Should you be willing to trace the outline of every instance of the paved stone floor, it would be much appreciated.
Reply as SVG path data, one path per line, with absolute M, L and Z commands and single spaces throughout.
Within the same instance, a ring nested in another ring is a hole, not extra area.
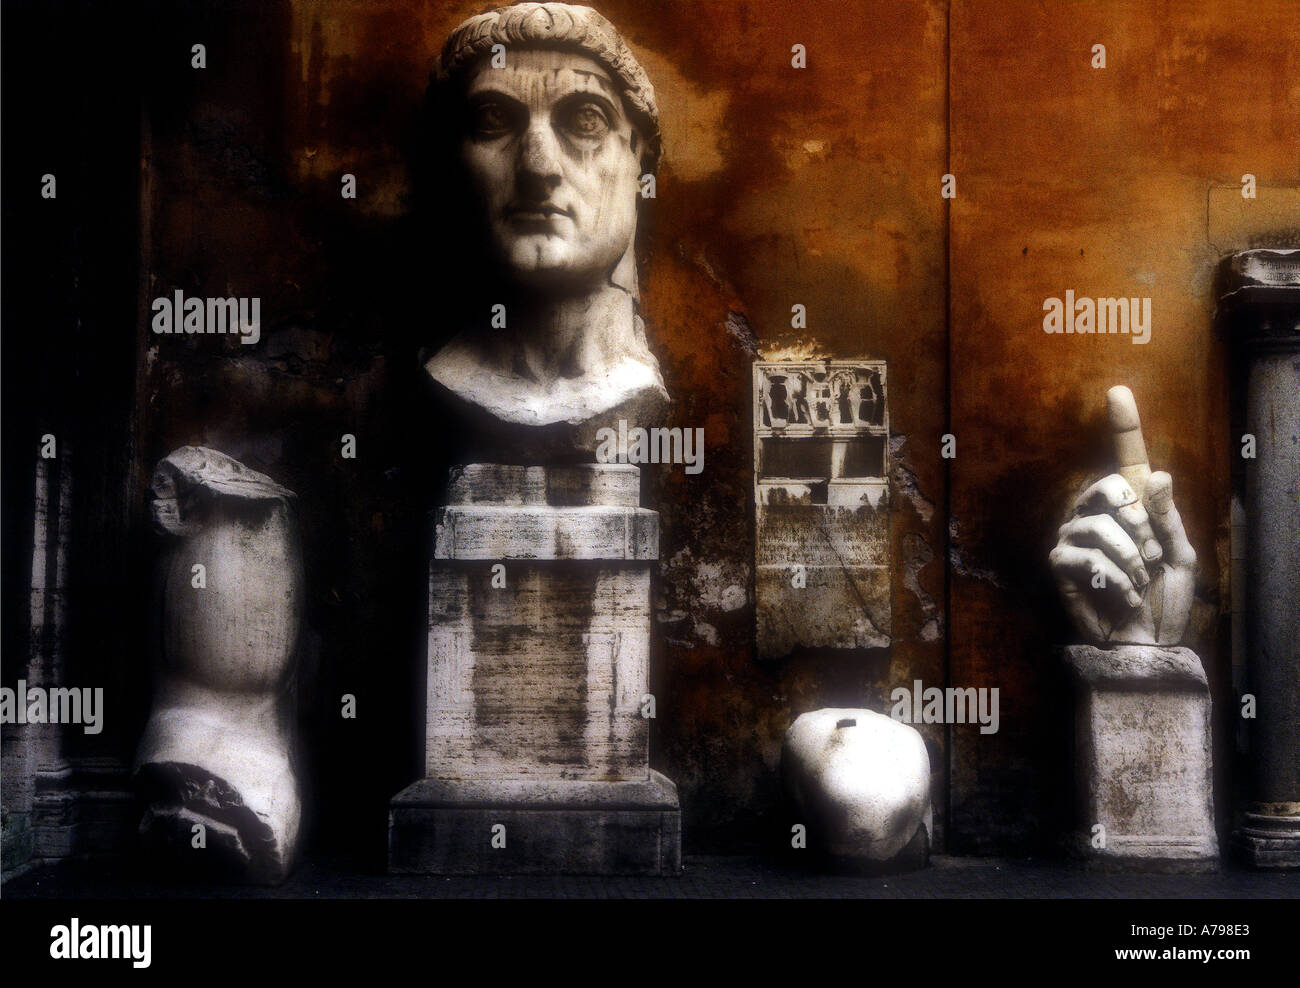
M 880 899 L 961 898 L 1115 899 L 1120 898 L 1185 899 L 1261 899 L 1300 898 L 1300 873 L 1281 874 L 1257 873 L 1228 867 L 1216 873 L 1197 875 L 1144 875 L 1082 871 L 1062 861 L 935 857 L 930 868 L 902 875 L 869 877 L 837 875 L 798 869 L 787 863 L 743 856 L 726 857 L 688 856 L 683 875 L 672 878 L 593 877 L 447 877 L 362 874 L 313 862 L 300 866 L 283 885 L 267 889 L 141 880 L 139 871 L 128 863 L 76 863 L 40 868 L 10 880 L 3 887 L 4 898 L 112 899 L 172 898 L 523 899 L 532 898 L 587 899 L 682 898 L 711 899 L 861 898 Z

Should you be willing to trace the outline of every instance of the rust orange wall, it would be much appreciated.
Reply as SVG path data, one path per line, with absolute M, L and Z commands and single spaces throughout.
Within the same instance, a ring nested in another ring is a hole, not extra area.
M 824 705 L 864 705 L 887 711 L 890 688 L 913 683 L 1001 688 L 1001 732 L 927 726 L 941 839 L 952 849 L 1026 854 L 1054 842 L 1069 792 L 1059 727 L 1070 715 L 1050 649 L 1065 633 L 1044 565 L 1064 499 L 1101 462 L 1094 439 L 1104 388 L 1122 380 L 1137 392 L 1155 465 L 1167 468 L 1203 563 L 1194 643 L 1211 667 L 1220 711 L 1228 700 L 1222 618 L 1229 447 L 1225 354 L 1211 334 L 1210 270 L 1225 244 L 1208 241 L 1212 199 L 1236 231 L 1294 227 L 1300 31 L 1291 3 L 1166 5 L 843 0 L 599 2 L 643 62 L 658 91 L 666 148 L 641 291 L 651 341 L 675 400 L 674 424 L 706 428 L 706 469 L 696 478 L 662 468 L 647 480 L 647 502 L 663 513 L 653 762 L 681 787 L 687 851 L 726 851 L 780 839 L 779 743 L 793 715 Z M 361 839 L 382 823 L 383 801 L 417 769 L 419 703 L 407 704 L 420 654 L 419 491 L 421 421 L 411 421 L 417 350 L 439 318 L 437 272 L 410 267 L 405 248 L 447 233 L 412 229 L 410 155 L 428 71 L 449 29 L 485 4 L 288 0 L 213 8 L 208 76 L 178 70 L 153 120 L 147 208 L 150 290 L 259 295 L 276 321 L 255 353 L 156 349 L 146 361 L 145 460 L 185 442 L 246 443 L 250 463 L 307 492 L 307 546 L 315 577 L 307 720 L 326 808 L 357 800 L 328 791 L 341 773 L 357 772 L 380 810 L 356 825 Z M 805 654 L 762 665 L 753 654 L 750 362 L 762 354 L 885 358 L 892 430 L 893 648 L 873 654 Z M 1041 302 L 1070 288 L 1087 295 L 1151 295 L 1155 325 L 1152 343 L 1043 335 Z M 347 735 L 336 721 L 336 695 L 372 683 L 379 707 L 410 732 Z M 1253 171 L 1262 189 L 1249 217 L 1220 190 Z M 355 468 L 339 464 L 334 437 L 352 431 L 364 450 Z M 357 175 L 359 199 L 339 199 L 341 173 Z M 1090 68 L 1091 44 L 1107 44 L 1107 69 Z M 958 437 L 956 461 L 938 456 L 945 431 Z M 940 176 L 957 175 L 957 199 L 940 198 Z M 792 304 L 807 306 L 808 329 L 790 328 Z M 791 69 L 791 45 L 807 46 L 808 69 Z
M 958 684 L 1001 686 L 1002 728 L 992 739 L 954 731 L 952 821 L 964 848 L 995 849 L 1026 840 L 1026 827 L 1047 823 L 1062 809 L 1060 722 L 1068 713 L 1051 650 L 1065 632 L 1043 564 L 1065 507 L 1090 475 L 1110 470 L 1103 413 L 1106 388 L 1127 383 L 1137 398 L 1153 467 L 1173 474 L 1175 498 L 1201 562 L 1189 644 L 1202 656 L 1214 687 L 1220 782 L 1225 782 L 1234 709 L 1226 647 L 1229 466 L 1238 442 L 1229 435 L 1228 353 L 1213 331 L 1213 272 L 1222 253 L 1250 246 L 1249 238 L 1212 243 L 1211 189 L 1223 186 L 1251 216 L 1237 225 L 1264 240 L 1294 240 L 1300 217 L 1295 207 L 1300 143 L 1300 16 L 1294 3 L 1001 3 L 954 2 L 951 19 L 951 166 L 960 184 L 951 212 L 951 403 L 959 454 L 951 469 L 951 504 L 962 563 L 952 582 L 952 676 Z M 1046 335 L 1041 303 L 1069 289 L 1088 297 L 1132 296 L 1152 298 L 1152 340 L 1141 346 L 1122 336 Z M 1239 196 L 1243 173 L 1256 175 L 1260 197 L 1247 203 Z M 1106 68 L 1092 68 L 1092 45 L 1105 44 Z
M 665 143 L 650 245 L 643 266 L 643 304 L 652 343 L 675 401 L 673 424 L 706 429 L 706 467 L 697 478 L 665 469 L 652 478 L 650 500 L 663 514 L 663 558 L 657 596 L 660 642 L 652 676 L 659 701 L 653 758 L 682 788 L 690 847 L 721 849 L 754 842 L 770 824 L 780 799 L 776 773 L 781 738 L 793 715 L 831 704 L 882 706 L 895 682 L 943 682 L 943 470 L 932 454 L 943 431 L 945 213 L 935 185 L 945 159 L 945 6 L 941 3 L 808 3 L 796 18 L 786 2 L 644 4 L 625 0 L 599 5 L 631 45 L 656 85 Z M 890 361 L 895 474 L 899 480 L 893 522 L 896 556 L 893 651 L 880 655 L 804 655 L 776 665 L 757 665 L 753 652 L 750 364 L 761 352 L 876 357 Z M 403 215 L 411 183 L 395 137 L 409 129 L 433 58 L 449 30 L 482 4 L 292 3 L 292 42 L 285 114 L 291 181 L 335 212 L 339 173 L 355 171 L 365 193 L 356 207 L 381 221 Z M 947 764 L 944 733 L 926 729 L 936 770 Z M 791 68 L 791 47 L 798 42 L 808 49 L 808 68 Z M 791 306 L 807 306 L 808 330 L 791 329 Z

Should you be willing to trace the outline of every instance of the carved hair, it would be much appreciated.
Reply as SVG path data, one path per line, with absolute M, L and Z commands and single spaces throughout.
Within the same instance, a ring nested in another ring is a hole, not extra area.
M 649 171 L 655 171 L 661 151 L 659 117 L 653 87 L 644 71 L 612 24 L 593 8 L 554 2 L 523 2 L 474 16 L 461 23 L 449 36 L 443 48 L 437 79 L 442 82 L 456 81 L 480 58 L 489 54 L 494 45 L 501 44 L 507 48 L 549 48 L 580 53 L 596 60 L 611 72 L 619 87 L 624 104 L 646 141 L 643 158 Z

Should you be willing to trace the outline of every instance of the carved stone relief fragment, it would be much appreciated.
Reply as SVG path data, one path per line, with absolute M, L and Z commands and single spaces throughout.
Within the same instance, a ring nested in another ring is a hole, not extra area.
M 831 648 L 886 647 L 890 642 L 891 626 L 887 507 L 888 443 L 886 368 L 884 361 L 834 360 L 754 363 L 757 649 L 759 657 L 778 658 L 800 647 Z

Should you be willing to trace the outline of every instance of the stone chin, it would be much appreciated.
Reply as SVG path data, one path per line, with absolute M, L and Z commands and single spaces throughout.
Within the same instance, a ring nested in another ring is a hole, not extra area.
M 555 292 L 582 287 L 593 291 L 613 282 L 636 294 L 634 274 L 626 286 L 620 272 L 631 265 L 634 272 L 635 259 L 631 254 L 636 229 L 634 210 L 626 222 L 592 236 L 573 228 L 571 221 L 563 217 L 551 220 L 553 229 L 518 229 L 507 220 L 495 221 L 491 233 L 496 253 L 509 276 L 521 285 L 533 289 Z
M 617 256 L 607 262 L 604 257 L 594 260 L 582 257 L 582 252 L 569 242 L 551 234 L 512 235 L 503 245 L 501 252 L 506 270 L 521 285 L 530 289 L 554 292 L 565 288 L 590 290 L 606 282 L 605 274 L 617 260 Z

